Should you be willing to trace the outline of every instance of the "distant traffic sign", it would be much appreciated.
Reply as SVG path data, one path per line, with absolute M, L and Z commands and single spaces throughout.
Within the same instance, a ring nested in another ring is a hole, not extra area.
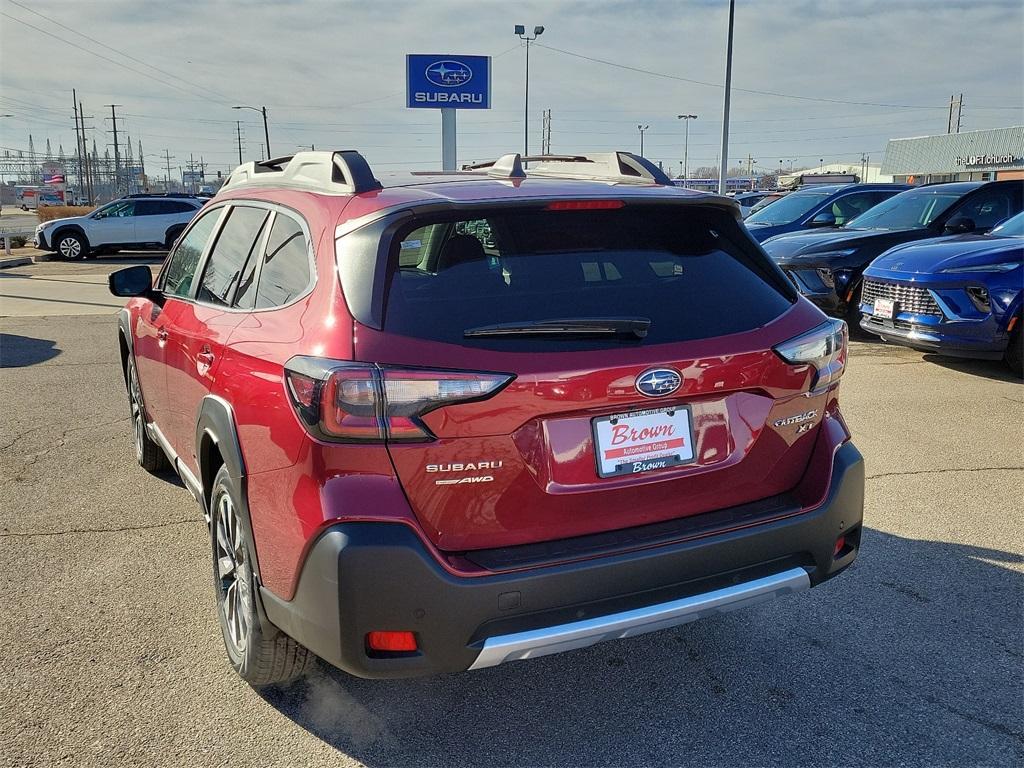
M 461 56 L 448 54 L 428 55 L 410 53 L 407 57 L 407 107 L 420 108 L 490 109 L 490 56 Z

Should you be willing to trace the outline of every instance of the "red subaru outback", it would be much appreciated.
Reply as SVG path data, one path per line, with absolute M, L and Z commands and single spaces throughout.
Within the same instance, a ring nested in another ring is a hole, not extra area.
M 241 165 L 175 244 L 154 285 L 147 267 L 132 267 L 110 275 L 111 291 L 132 298 L 119 316 L 119 344 L 134 421 L 137 460 L 150 471 L 169 461 L 207 514 L 220 622 L 231 663 L 254 686 L 279 682 L 301 674 L 317 656 L 359 677 L 385 678 L 475 669 L 669 627 L 821 583 L 853 563 L 861 540 L 863 465 L 838 408 L 837 390 L 847 357 L 847 328 L 806 301 L 743 229 L 735 202 L 677 188 L 650 162 L 629 154 L 533 158 L 527 172 L 517 154 L 458 173 L 416 173 L 379 180 L 356 152 L 304 152 L 287 159 Z

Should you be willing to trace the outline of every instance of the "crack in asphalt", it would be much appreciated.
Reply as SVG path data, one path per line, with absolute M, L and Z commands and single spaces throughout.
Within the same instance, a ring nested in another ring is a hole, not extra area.
M 44 537 L 76 534 L 99 533 L 113 533 L 152 529 L 197 523 L 202 522 L 201 518 L 191 516 L 186 519 L 169 521 L 151 524 L 134 526 L 126 526 L 111 528 L 85 528 L 38 532 L 24 531 L 8 531 L 0 532 L 0 538 L 15 537 Z
M 52 446 L 39 453 L 30 455 L 28 458 L 39 455 L 64 444 L 64 440 L 70 433 L 75 432 L 92 429 L 96 429 L 131 420 L 131 416 L 125 416 L 114 420 L 101 423 L 68 428 L 63 431 Z M 51 425 L 43 425 L 30 428 L 20 433 L 7 443 L 0 446 L 0 451 L 6 450 L 22 439 L 34 433 L 52 428 Z
M 996 466 L 992 467 L 962 468 L 948 468 L 882 473 L 866 476 L 864 480 L 871 480 L 889 477 L 900 476 L 905 476 L 925 474 L 939 474 L 957 472 L 1011 471 L 1024 471 L 1024 466 Z

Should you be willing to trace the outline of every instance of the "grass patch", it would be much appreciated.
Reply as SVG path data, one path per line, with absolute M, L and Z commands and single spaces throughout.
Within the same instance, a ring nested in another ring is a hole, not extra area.
M 66 217 L 82 216 L 92 212 L 95 208 L 87 206 L 44 206 L 37 210 L 38 220 L 40 223 Z

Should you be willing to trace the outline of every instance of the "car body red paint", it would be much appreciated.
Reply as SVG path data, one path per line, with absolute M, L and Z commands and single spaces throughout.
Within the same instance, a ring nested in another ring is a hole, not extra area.
M 435 179 L 350 195 L 246 185 L 220 193 L 203 213 L 257 201 L 296 218 L 307 228 L 315 273 L 307 293 L 282 307 L 251 310 L 211 305 L 192 296 L 146 295 L 127 302 L 127 346 L 137 362 L 148 420 L 165 438 L 181 471 L 205 484 L 209 474 L 196 421 L 206 399 L 216 398 L 228 405 L 243 463 L 248 512 L 258 557 L 260 586 L 285 604 L 295 597 L 311 548 L 338 523 L 375 523 L 408 527 L 448 579 L 489 579 L 499 572 L 476 561 L 472 554 L 613 533 L 692 518 L 789 494 L 799 505 L 774 515 L 717 526 L 715 537 L 819 509 L 830 492 L 836 453 L 851 438 L 838 409 L 837 382 L 814 389 L 815 366 L 786 362 L 774 348 L 821 325 L 825 317 L 805 299 L 791 296 L 787 308 L 765 324 L 742 332 L 661 343 L 625 344 L 618 348 L 512 351 L 412 337 L 361 322 L 348 308 L 334 243 L 361 224 L 414 205 L 488 206 L 602 197 L 623 203 L 586 212 L 610 216 L 644 202 L 680 203 L 680 215 L 712 203 L 707 197 L 654 185 L 615 186 L 587 181 L 529 178 L 513 184 L 477 175 L 472 181 Z M 515 377 L 494 395 L 433 409 L 421 418 L 431 437 L 427 442 L 331 442 L 305 428 L 288 393 L 286 366 L 299 357 L 389 366 L 507 373 Z M 694 441 L 693 463 L 630 475 L 599 477 L 591 422 L 595 417 L 675 404 L 690 408 Z M 636 391 L 636 377 L 652 368 L 669 368 L 681 374 L 681 386 L 666 397 L 650 398 Z M 603 557 L 601 551 L 556 554 L 541 564 L 501 568 L 506 575 Z M 792 419 L 811 412 L 821 415 L 810 429 L 799 431 Z M 549 216 L 580 216 L 572 205 L 557 208 Z M 623 539 L 619 553 L 652 546 Z M 404 631 L 415 627 L 378 626 L 359 629 Z M 420 638 L 420 653 L 430 654 L 430 639 Z M 679 535 L 678 542 L 712 534 Z M 743 247 L 759 252 L 749 237 Z M 839 530 L 824 545 L 831 550 Z

